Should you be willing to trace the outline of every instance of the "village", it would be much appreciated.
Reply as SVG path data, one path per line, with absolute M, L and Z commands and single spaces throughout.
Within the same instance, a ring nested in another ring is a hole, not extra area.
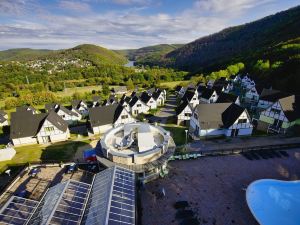
M 70 222 L 86 224 L 93 219 L 96 208 L 90 211 L 85 207 L 96 207 L 103 203 L 93 199 L 105 197 L 107 193 L 97 194 L 100 185 L 107 191 L 119 192 L 118 188 L 123 187 L 122 191 L 128 201 L 125 205 L 132 205 L 127 210 L 118 212 L 118 217 L 114 218 L 115 214 L 111 212 L 106 218 L 110 221 L 118 222 L 127 221 L 130 225 L 142 221 L 146 224 L 171 224 L 172 218 L 162 216 L 152 217 L 160 212 L 152 205 L 154 201 L 163 201 L 166 192 L 174 189 L 170 185 L 178 179 L 178 187 L 199 191 L 185 185 L 180 174 L 190 166 L 196 171 L 207 163 L 216 166 L 209 156 L 217 156 L 218 165 L 224 156 L 224 162 L 229 163 L 238 157 L 242 157 L 241 161 L 246 160 L 243 164 L 247 165 L 259 159 L 288 160 L 294 163 L 294 157 L 288 157 L 293 153 L 298 154 L 296 150 L 284 151 L 299 146 L 297 135 L 299 120 L 299 99 L 295 95 L 268 88 L 259 87 L 249 75 L 236 75 L 229 78 L 221 78 L 195 84 L 177 85 L 174 89 L 152 88 L 139 91 L 129 91 L 123 86 L 113 88 L 107 100 L 95 95 L 90 103 L 82 99 L 72 101 L 70 107 L 55 102 L 46 104 L 43 110 L 38 110 L 28 105 L 18 107 L 9 116 L 4 110 L 0 111 L 1 128 L 9 130 L 9 142 L 2 146 L 0 157 L 2 167 L 1 182 L 2 195 L 0 216 L 9 224 L 14 220 L 29 222 L 39 221 L 43 211 L 49 207 L 46 199 L 56 198 L 57 205 L 65 208 L 54 208 L 51 214 L 44 216 L 45 220 L 57 222 L 70 215 L 70 210 L 62 200 L 65 195 L 74 195 L 68 204 L 79 204 L 77 193 L 67 193 L 73 189 L 82 189 L 84 201 L 78 208 L 80 215 L 70 219 Z M 191 202 L 179 210 L 189 211 L 189 216 L 181 218 L 187 224 L 198 224 L 202 221 L 215 221 L 212 217 L 203 218 L 192 208 Z M 18 208 L 21 201 L 26 201 L 26 207 L 34 207 L 31 213 L 22 216 L 16 215 L 11 216 L 11 205 Z M 110 201 L 120 210 L 123 206 L 118 206 L 125 198 L 116 194 L 120 199 L 111 199 L 102 207 L 110 209 Z M 251 217 L 245 210 L 238 214 L 232 214 L 237 219 L 229 220 L 241 223 L 243 216 Z M 17 162 L 18 158 L 22 158 L 19 170 L 10 169 L 10 161 Z M 173 190 L 178 195 L 171 198 L 174 199 L 191 198 L 178 190 Z M 53 194 L 64 184 L 62 196 L 57 199 Z M 30 160 L 30 156 L 41 152 L 41 158 L 36 161 Z M 143 200 L 135 208 L 135 194 Z M 177 212 L 165 205 L 165 209 L 172 215 Z M 257 172 L 257 176 L 263 176 L 263 171 Z M 116 180 L 126 175 L 126 179 Z M 224 183 L 233 178 L 227 177 Z M 232 155 L 230 159 L 223 155 Z M 111 174 L 120 174 L 116 178 Z M 124 182 L 117 185 L 115 191 L 114 184 Z M 126 185 L 129 185 L 131 190 L 127 190 Z M 42 209 L 36 208 L 40 203 Z M 201 162 L 201 167 L 196 165 Z

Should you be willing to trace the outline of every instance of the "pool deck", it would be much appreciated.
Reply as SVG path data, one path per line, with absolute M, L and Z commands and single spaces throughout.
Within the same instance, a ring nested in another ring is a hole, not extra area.
M 300 179 L 300 149 L 291 149 L 286 151 L 289 155 L 288 157 L 278 154 L 275 157 L 267 159 L 254 159 L 250 160 L 241 155 L 236 155 L 213 157 L 206 157 L 195 160 L 175 161 L 169 163 L 170 171 L 168 177 L 151 182 L 145 185 L 145 189 L 141 192 L 142 212 L 142 225 L 162 225 L 181 224 L 182 220 L 175 218 L 176 210 L 173 206 L 176 201 L 188 201 L 191 209 L 196 215 L 201 224 L 212 225 L 229 225 L 233 224 L 240 225 L 258 225 L 247 206 L 246 201 L 245 190 L 250 183 L 258 179 L 271 178 L 271 179 L 292 180 Z M 166 195 L 165 197 L 160 197 L 162 188 L 164 188 Z

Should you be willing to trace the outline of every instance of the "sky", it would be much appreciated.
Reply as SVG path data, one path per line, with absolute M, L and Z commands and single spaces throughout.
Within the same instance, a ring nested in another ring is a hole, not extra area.
M 69 48 L 81 44 L 87 43 L 99 45 L 111 49 L 121 49 L 136 48 L 158 44 L 164 44 L 187 43 L 199 38 L 219 31 L 227 27 L 247 23 L 271 14 L 299 5 L 299 0 L 0 0 L 0 50 L 16 48 L 55 49 Z

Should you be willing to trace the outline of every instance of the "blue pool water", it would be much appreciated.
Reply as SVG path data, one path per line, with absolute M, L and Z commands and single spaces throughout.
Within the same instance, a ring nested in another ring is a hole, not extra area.
M 258 222 L 262 225 L 300 225 L 300 181 L 283 181 L 268 179 L 264 179 L 262 180 L 258 180 L 250 184 L 247 189 L 246 193 L 246 197 L 247 203 L 252 213 Z

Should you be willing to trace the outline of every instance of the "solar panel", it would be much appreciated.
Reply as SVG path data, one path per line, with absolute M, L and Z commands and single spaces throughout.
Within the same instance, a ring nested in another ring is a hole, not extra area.
M 90 189 L 90 185 L 85 183 L 69 180 L 69 181 L 59 184 L 49 189 L 46 195 L 42 200 L 32 218 L 28 224 L 32 225 L 49 224 L 78 225 L 80 223 L 84 210 Z
M 0 211 L 0 224 L 21 225 L 25 224 L 36 208 L 38 204 L 38 201 L 36 201 L 19 197 L 15 196 L 12 196 L 8 201 L 2 208 Z
M 135 172 L 115 166 L 107 169 L 103 171 L 96 175 L 93 183 L 91 193 L 87 205 L 85 214 L 82 221 L 82 224 L 91 225 L 101 224 L 106 225 L 112 225 L 116 224 L 121 225 L 126 225 L 135 224 Z

